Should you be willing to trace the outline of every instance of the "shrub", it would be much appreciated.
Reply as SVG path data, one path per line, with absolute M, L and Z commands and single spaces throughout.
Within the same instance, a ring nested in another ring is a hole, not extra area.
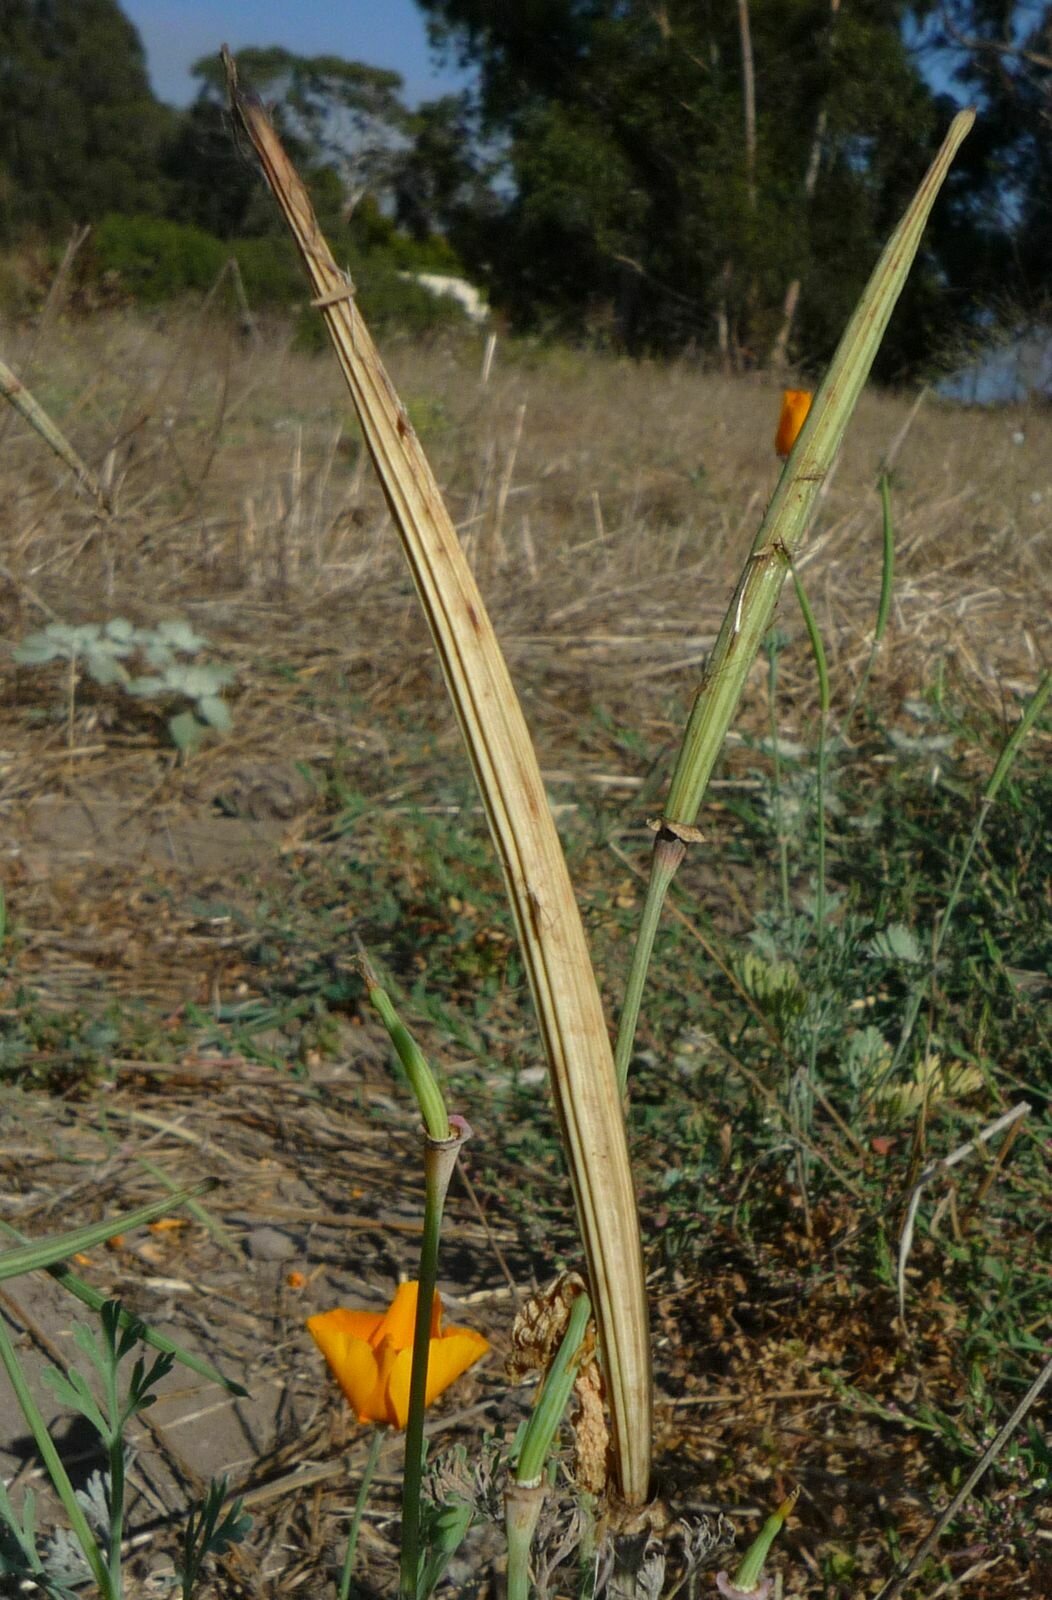
M 229 252 L 221 241 L 193 226 L 145 216 L 129 217 L 110 214 L 95 230 L 86 267 L 130 297 L 148 303 L 157 303 L 190 292 L 206 292 L 217 277 Z
M 89 272 L 124 297 L 154 305 L 189 294 L 202 295 L 212 287 L 230 256 L 236 258 L 251 308 L 283 310 L 297 313 L 297 344 L 306 349 L 322 348 L 325 335 L 319 315 L 307 306 L 302 274 L 292 244 L 286 237 L 261 236 L 227 243 L 192 225 L 152 218 L 111 215 L 98 227 L 86 265 Z M 370 231 L 365 248 L 355 248 L 353 227 L 340 250 L 358 289 L 363 312 L 377 335 L 399 330 L 416 336 L 464 322 L 463 310 L 452 300 L 435 296 L 400 273 L 424 269 L 454 271 L 459 265 L 451 250 L 440 243 L 417 245 L 392 229 Z

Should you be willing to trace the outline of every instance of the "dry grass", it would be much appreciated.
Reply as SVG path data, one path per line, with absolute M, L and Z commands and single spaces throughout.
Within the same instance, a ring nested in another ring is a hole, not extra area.
M 263 351 L 243 346 L 223 325 L 182 321 L 156 326 L 128 317 L 58 330 L 36 358 L 38 395 L 115 493 L 118 511 L 111 526 L 72 498 L 68 478 L 18 419 L 9 419 L 4 454 L 6 632 L 14 636 L 40 623 L 44 606 L 70 621 L 127 613 L 143 621 L 184 611 L 237 652 L 339 659 L 353 693 L 416 685 L 427 648 L 378 490 L 370 480 L 332 363 L 288 352 L 276 337 Z M 777 473 L 771 445 L 778 395 L 769 383 L 727 381 L 687 367 L 638 366 L 608 358 L 501 348 L 489 386 L 479 387 L 480 348 L 471 341 L 387 354 L 492 606 L 499 632 L 538 720 L 560 723 L 569 704 L 599 699 L 632 722 L 669 693 L 688 694 Z M 1052 414 L 962 412 L 926 400 L 896 454 L 894 499 L 899 549 L 892 658 L 903 688 L 915 689 L 948 653 L 995 697 L 1032 687 L 1047 643 L 1052 482 Z M 865 652 L 875 606 L 880 548 L 875 476 L 909 415 L 908 399 L 866 395 L 802 565 L 843 693 Z M 782 624 L 799 637 L 799 622 L 785 606 Z M 7 354 L 18 371 L 17 340 Z
M 225 324 L 172 316 L 164 324 L 121 315 L 52 329 L 26 372 L 16 333 L 0 349 L 115 495 L 116 516 L 103 519 L 17 418 L 1 419 L 6 530 L 0 601 L 11 642 L 48 620 L 189 617 L 238 668 L 233 733 L 181 767 L 143 714 L 85 686 L 69 753 L 61 680 L 0 662 L 0 825 L 19 940 L 18 980 L 70 1011 L 103 985 L 164 1013 L 251 993 L 248 934 L 193 899 L 246 868 L 273 898 L 294 892 L 283 866 L 329 847 L 293 782 L 296 760 L 323 774 L 348 765 L 377 803 L 354 847 L 405 804 L 444 799 L 442 775 L 467 770 L 384 505 L 369 475 L 332 362 L 288 351 L 277 329 L 258 348 L 243 344 Z M 670 746 L 778 471 L 771 448 L 779 395 L 767 381 L 727 381 L 695 370 L 501 345 L 489 384 L 480 386 L 481 344 L 464 341 L 384 351 L 475 563 L 558 800 L 587 784 L 622 795 L 647 778 L 649 750 Z M 344 1018 L 336 1071 L 312 1062 L 314 1088 L 330 1097 L 325 1114 L 287 1078 L 226 1054 L 113 1064 L 112 1116 L 122 1141 L 91 1145 L 98 1113 L 35 1102 L 31 1120 L 0 1149 L 28 1231 L 45 1231 L 59 1211 L 136 1194 L 138 1139 L 176 1176 L 198 1169 L 198 1150 L 254 1199 L 226 1222 L 236 1240 L 268 1224 L 292 1236 L 314 1278 L 302 1306 L 284 1291 L 282 1262 L 257 1255 L 249 1290 L 211 1236 L 102 1264 L 114 1285 L 153 1315 L 165 1282 L 184 1275 L 207 1288 L 204 1318 L 232 1365 L 260 1378 L 275 1410 L 237 1457 L 247 1483 L 277 1482 L 255 1502 L 265 1534 L 226 1571 L 229 1594 L 316 1593 L 318 1566 L 339 1537 L 347 1490 L 330 1491 L 341 1444 L 305 1361 L 301 1317 L 340 1296 L 375 1295 L 410 1258 L 415 1205 L 384 1142 L 394 1119 L 379 1036 Z M 758 1509 L 774 1466 L 798 1457 L 827 1510 L 808 1509 L 816 1548 L 848 1538 L 837 1508 L 847 1504 L 869 1536 L 883 1514 L 868 1479 L 879 1430 L 870 1418 L 843 1439 L 844 1414 L 813 1398 L 813 1359 L 856 1377 L 839 1332 L 849 1315 L 875 1332 L 868 1362 L 878 1375 L 895 1371 L 897 1340 L 884 1294 L 855 1306 L 839 1277 L 798 1307 L 794 1263 L 819 1256 L 856 1227 L 851 1206 L 819 1212 L 805 1241 L 786 1193 L 785 1277 L 749 1286 L 759 1310 L 746 1338 L 734 1320 L 749 1264 L 732 1229 L 714 1240 L 706 1283 L 676 1284 L 654 1309 L 666 1379 L 658 1446 L 692 1477 Z M 871 687 L 889 721 L 949 663 L 995 711 L 1033 688 L 1049 649 L 1052 413 L 965 413 L 926 399 L 900 442 L 893 471 L 899 559 L 890 638 Z M 865 395 L 802 568 L 828 647 L 837 703 L 846 705 L 868 654 L 881 563 L 877 471 L 911 417 L 911 397 Z M 482 1229 L 464 1197 L 454 1206 L 449 1275 L 499 1342 L 509 1319 L 495 1245 L 520 1282 L 532 1266 L 527 1242 Z M 815 692 L 803 625 L 785 600 L 782 726 L 812 730 Z M 896 1483 L 890 1515 L 907 1544 L 926 1524 L 922 1449 L 914 1434 L 880 1480 Z M 367 1570 L 382 1573 L 394 1547 L 392 1462 L 366 1553 Z M 215 816 L 215 795 L 270 781 L 253 824 Z M 743 716 L 756 729 L 767 721 L 759 666 Z M 370 1217 L 346 1244 L 346 1195 Z M 493 1157 L 510 1190 L 518 1161 L 512 1148 Z M 789 1587 L 807 1586 L 811 1548 L 805 1542 Z M 502 1387 L 491 1370 L 476 1380 L 488 1396 Z M 190 864 L 175 860 L 195 825 Z M 933 1290 L 929 1318 L 950 1317 Z M 289 1487 L 305 1464 L 319 1476 Z

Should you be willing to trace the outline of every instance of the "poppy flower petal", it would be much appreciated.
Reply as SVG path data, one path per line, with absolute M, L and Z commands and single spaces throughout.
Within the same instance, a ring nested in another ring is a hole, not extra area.
M 433 1340 L 430 1347 L 426 1399 L 428 1405 L 488 1351 L 489 1343 L 483 1336 L 470 1329 L 449 1327 L 440 1339 Z
M 428 1406 L 489 1350 L 489 1343 L 483 1336 L 469 1329 L 451 1328 L 442 1336 L 430 1342 L 425 1402 Z M 412 1351 L 401 1351 L 390 1371 L 388 1398 L 399 1427 L 405 1427 L 408 1414 Z
M 339 1332 L 347 1336 L 372 1341 L 377 1331 L 383 1324 L 385 1313 L 356 1310 L 348 1308 L 338 1308 L 313 1316 L 307 1320 L 308 1329 L 314 1334 L 317 1327 Z
M 380 1367 L 376 1353 L 368 1341 L 349 1332 L 344 1324 L 345 1312 L 335 1311 L 312 1317 L 308 1322 L 308 1328 L 359 1420 L 388 1421 Z
M 382 1338 L 396 1350 L 411 1349 L 414 1337 L 419 1285 L 414 1280 L 399 1285 L 394 1298 L 383 1320 Z M 432 1304 L 430 1336 L 434 1339 L 440 1335 L 442 1310 L 440 1297 L 436 1292 Z
M 401 1409 L 393 1391 L 396 1386 L 401 1393 L 401 1381 L 399 1376 L 404 1366 L 407 1375 L 411 1369 L 412 1350 L 395 1350 L 393 1346 L 385 1342 L 377 1353 L 379 1358 L 378 1378 L 372 1420 L 383 1422 L 400 1429 L 405 1428 L 408 1409 L 408 1402 Z M 408 1375 L 405 1380 L 405 1392 L 408 1397 Z
M 413 1336 L 419 1285 L 414 1282 L 402 1284 L 386 1314 L 340 1308 L 311 1317 L 306 1324 L 360 1422 L 371 1421 L 405 1428 L 408 1416 Z M 441 1333 L 441 1303 L 437 1294 L 433 1298 L 425 1404 L 429 1404 L 489 1349 L 488 1340 L 469 1328 L 452 1327 Z
M 409 1349 L 413 1342 L 418 1291 L 418 1285 L 415 1281 L 399 1284 L 394 1298 L 383 1320 L 382 1339 L 396 1350 Z

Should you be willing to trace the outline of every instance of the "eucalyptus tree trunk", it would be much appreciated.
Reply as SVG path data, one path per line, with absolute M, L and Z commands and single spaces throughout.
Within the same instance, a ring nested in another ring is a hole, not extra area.
M 799 277 L 794 277 L 787 286 L 783 300 L 782 321 L 770 351 L 769 366 L 776 371 L 785 369 L 788 363 L 788 349 L 799 301 L 801 285 Z M 817 184 L 828 121 L 828 109 L 823 105 L 818 113 L 804 177 L 803 192 L 804 205 L 809 210 Z M 830 28 L 830 41 L 842 0 L 830 0 L 831 21 Z

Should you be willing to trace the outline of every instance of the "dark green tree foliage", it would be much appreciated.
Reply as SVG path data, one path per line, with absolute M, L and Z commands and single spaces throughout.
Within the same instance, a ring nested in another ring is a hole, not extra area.
M 971 226 L 963 251 L 972 285 L 1007 314 L 1049 315 L 1052 250 L 1052 4 L 1027 0 L 931 0 L 924 7 L 926 48 L 936 54 L 980 113 L 975 134 L 963 151 L 965 162 L 960 174 L 960 210 Z
M 407 117 L 406 128 L 409 140 L 394 170 L 392 185 L 396 222 L 420 242 L 439 232 L 449 238 L 455 249 L 461 248 L 460 240 L 475 238 L 496 200 L 488 182 L 492 165 L 480 153 L 477 122 L 468 94 L 446 96 L 422 105 Z
M 508 169 L 503 216 L 486 240 L 497 296 L 512 306 L 519 323 L 574 333 L 611 325 L 631 347 L 712 346 L 722 326 L 728 353 L 742 363 L 765 357 L 781 328 L 786 291 L 795 278 L 802 284 L 797 349 L 819 360 L 828 353 L 888 231 L 909 197 L 946 120 L 903 42 L 902 24 L 909 7 L 898 0 L 752 0 L 748 8 L 755 72 L 756 142 L 746 148 L 739 6 L 725 0 L 546 0 L 422 0 L 436 42 L 478 66 L 485 129 L 506 141 Z M 913 315 L 900 313 L 883 358 L 885 370 L 901 370 L 920 356 L 939 310 L 937 267 L 929 261 L 910 288 Z M 810 197 L 806 176 L 814 160 L 818 166 Z
M 388 194 L 409 141 L 410 116 L 401 99 L 402 79 L 397 73 L 332 56 L 306 58 L 276 46 L 241 50 L 236 60 L 242 86 L 258 95 L 271 111 L 289 151 L 310 182 L 316 205 L 329 221 L 350 216 L 364 196 Z M 252 201 L 261 191 L 245 178 L 256 163 L 222 155 L 220 133 L 226 126 L 228 145 L 233 144 L 225 109 L 227 95 L 223 65 L 216 55 L 199 60 L 192 70 L 202 85 L 176 156 L 174 171 L 182 175 L 181 201 L 190 219 L 206 227 L 209 207 L 222 213 L 215 223 L 225 231 L 258 230 L 263 220 Z M 207 198 L 211 173 L 212 199 Z
M 174 118 L 151 94 L 140 39 L 114 0 L 4 0 L 0 10 L 0 239 L 9 242 L 29 228 L 52 234 L 115 209 L 160 212 L 166 199 L 157 154 Z
M 200 96 L 182 116 L 163 154 L 162 165 L 170 186 L 169 216 L 174 220 L 193 225 L 225 240 L 260 231 L 261 224 L 276 223 L 273 213 L 262 205 L 262 186 L 257 166 L 237 142 L 228 112 L 217 99 Z
M 449 240 L 476 215 L 488 192 L 472 153 L 466 105 L 454 96 L 410 113 L 401 100 L 402 81 L 396 73 L 331 57 L 307 58 L 274 47 L 239 51 L 237 63 L 241 85 L 259 96 L 272 115 L 288 151 L 308 185 L 322 225 L 344 256 L 379 252 L 390 257 L 390 268 L 458 270 L 459 264 Z M 202 86 L 167 153 L 166 168 L 174 195 L 172 216 L 228 240 L 285 232 L 254 158 L 239 145 L 227 111 L 224 69 L 218 57 L 206 57 L 192 69 Z

